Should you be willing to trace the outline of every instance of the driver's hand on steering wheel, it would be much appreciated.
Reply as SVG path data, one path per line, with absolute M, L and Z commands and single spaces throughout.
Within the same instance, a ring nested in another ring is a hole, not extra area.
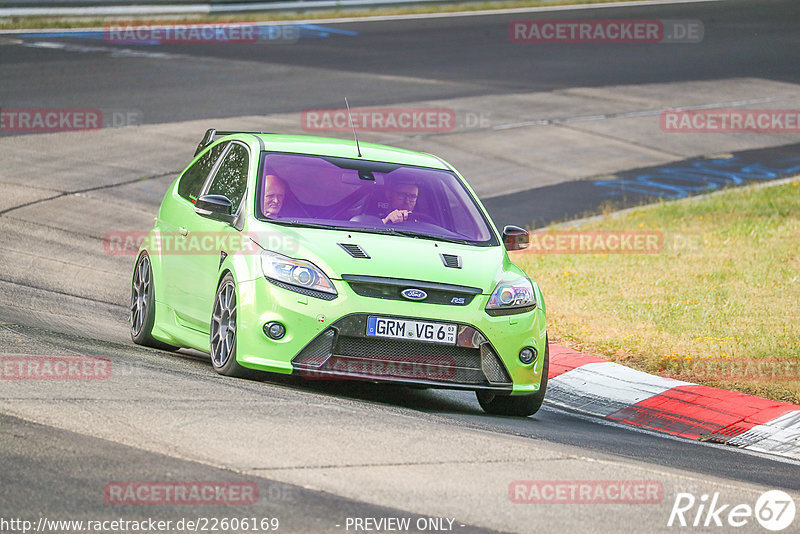
M 396 209 L 391 212 L 384 218 L 382 220 L 384 224 L 391 223 L 399 223 L 407 221 L 412 212 L 408 210 L 402 210 Z

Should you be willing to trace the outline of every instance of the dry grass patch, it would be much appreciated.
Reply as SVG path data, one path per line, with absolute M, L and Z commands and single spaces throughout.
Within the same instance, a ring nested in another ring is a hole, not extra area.
M 664 250 L 655 254 L 518 254 L 513 257 L 540 285 L 546 301 L 551 339 L 651 373 L 800 404 L 800 188 L 797 179 L 789 184 L 764 188 L 738 188 L 700 199 L 667 202 L 584 224 L 578 230 L 659 231 L 664 238 Z

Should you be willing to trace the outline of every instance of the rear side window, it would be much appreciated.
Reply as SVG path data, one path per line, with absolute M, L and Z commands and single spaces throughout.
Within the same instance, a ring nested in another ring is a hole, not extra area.
M 209 150 L 183 173 L 178 185 L 178 194 L 185 199 L 195 202 L 209 174 L 220 155 L 224 150 L 228 143 L 219 143 Z
M 233 214 L 237 212 L 246 191 L 249 165 L 249 152 L 244 146 L 238 143 L 233 143 L 230 148 L 218 169 L 205 194 L 225 195 L 231 202 Z

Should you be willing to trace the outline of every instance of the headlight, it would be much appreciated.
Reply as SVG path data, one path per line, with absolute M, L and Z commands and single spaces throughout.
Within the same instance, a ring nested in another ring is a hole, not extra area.
M 277 285 L 295 291 L 306 293 L 303 288 L 312 292 L 316 291 L 331 295 L 338 294 L 332 283 L 324 272 L 308 261 L 290 258 L 273 252 L 262 252 L 261 261 L 263 273 L 266 278 Z
M 498 283 L 492 294 L 486 307 L 486 312 L 490 315 L 496 316 L 527 312 L 536 307 L 536 299 L 531 282 L 526 278 L 519 278 L 512 281 L 502 281 Z

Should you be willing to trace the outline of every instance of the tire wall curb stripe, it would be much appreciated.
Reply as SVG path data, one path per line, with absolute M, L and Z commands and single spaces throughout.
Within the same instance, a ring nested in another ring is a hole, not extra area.
M 551 342 L 549 378 L 547 400 L 559 406 L 619 422 L 687 438 L 713 442 L 800 460 L 800 405 L 792 404 L 648 374 L 556 344 Z

